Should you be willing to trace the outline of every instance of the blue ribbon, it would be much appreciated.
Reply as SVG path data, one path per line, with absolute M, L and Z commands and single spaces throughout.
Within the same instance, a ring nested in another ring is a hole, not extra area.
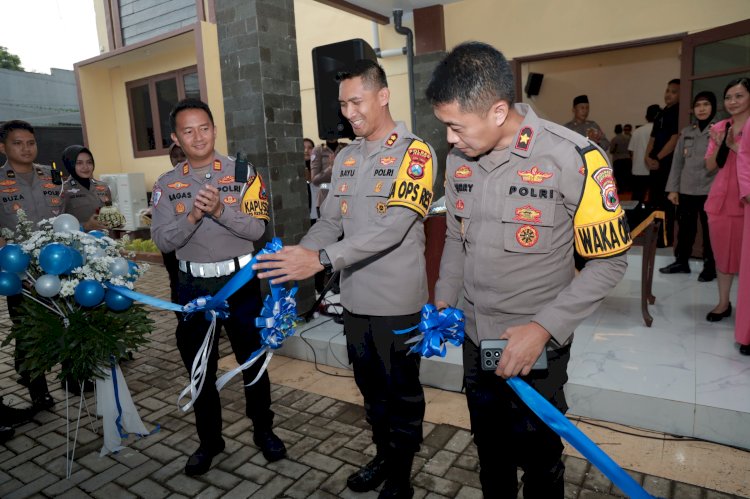
M 516 376 L 507 380 L 508 384 L 532 411 L 559 435 L 567 441 L 603 473 L 631 499 L 655 499 L 649 494 L 629 475 L 590 439 L 570 422 L 562 413 L 524 381 Z
M 426 358 L 436 355 L 444 358 L 447 352 L 445 344 L 450 343 L 458 347 L 464 342 L 464 315 L 461 310 L 449 307 L 440 311 L 432 304 L 425 304 L 421 312 L 422 319 L 418 325 L 407 329 L 395 330 L 394 334 L 404 334 L 418 329 L 421 334 L 407 341 L 406 343 L 417 343 L 410 349 L 409 353 L 417 353 Z
M 115 368 L 115 364 L 114 357 L 111 357 L 111 376 L 113 381 L 114 395 L 117 410 L 118 414 L 115 422 L 117 430 L 121 438 L 127 438 L 130 434 L 123 429 L 122 424 L 122 408 L 120 403 L 116 369 Z M 160 431 L 160 426 L 158 423 L 155 428 L 150 432 L 146 434 L 136 434 L 137 436 L 142 437 L 152 435 Z

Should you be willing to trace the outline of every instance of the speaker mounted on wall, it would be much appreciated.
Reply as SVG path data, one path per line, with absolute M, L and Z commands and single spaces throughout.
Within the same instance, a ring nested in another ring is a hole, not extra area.
M 544 75 L 545 74 L 531 72 L 528 74 L 527 81 L 525 87 L 525 92 L 528 97 L 539 95 Z
M 355 135 L 349 122 L 341 114 L 338 99 L 338 83 L 336 79 L 337 73 L 347 69 L 356 61 L 362 59 L 367 59 L 377 62 L 377 56 L 371 46 L 362 39 L 353 39 L 322 46 L 315 47 L 312 51 L 314 80 L 319 137 L 324 140 L 328 138 L 345 138 L 354 139 Z

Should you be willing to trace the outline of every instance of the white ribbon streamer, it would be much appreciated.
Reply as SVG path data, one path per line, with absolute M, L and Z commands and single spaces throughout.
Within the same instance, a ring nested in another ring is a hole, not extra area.
M 208 365 L 208 361 L 213 343 L 214 335 L 216 329 L 217 315 L 214 310 L 210 310 L 212 319 L 202 344 L 194 359 L 191 371 L 191 377 L 189 385 L 180 393 L 177 402 L 183 412 L 187 412 L 191 408 L 201 392 L 204 383 Z M 190 393 L 190 401 L 183 406 L 180 406 L 180 401 Z
M 254 380 L 246 385 L 244 386 L 250 386 L 256 383 L 265 371 L 273 355 L 273 351 L 268 347 L 264 347 L 257 351 L 255 355 L 251 356 L 251 358 L 243 364 L 229 371 L 217 379 L 216 386 L 219 391 L 236 375 L 255 364 L 262 354 L 266 353 L 266 358 Z

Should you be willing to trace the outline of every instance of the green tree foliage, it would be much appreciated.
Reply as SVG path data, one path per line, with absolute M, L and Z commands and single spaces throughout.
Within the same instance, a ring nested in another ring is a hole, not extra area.
M 20 57 L 9 52 L 6 47 L 0 46 L 0 68 L 20 71 L 24 71 L 24 68 L 22 67 Z

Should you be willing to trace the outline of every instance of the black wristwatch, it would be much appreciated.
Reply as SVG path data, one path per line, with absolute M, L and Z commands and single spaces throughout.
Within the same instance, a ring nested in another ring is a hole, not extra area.
M 332 264 L 329 257 L 324 249 L 320 249 L 322 250 L 319 250 L 319 261 L 326 271 L 330 271 L 332 268 Z

